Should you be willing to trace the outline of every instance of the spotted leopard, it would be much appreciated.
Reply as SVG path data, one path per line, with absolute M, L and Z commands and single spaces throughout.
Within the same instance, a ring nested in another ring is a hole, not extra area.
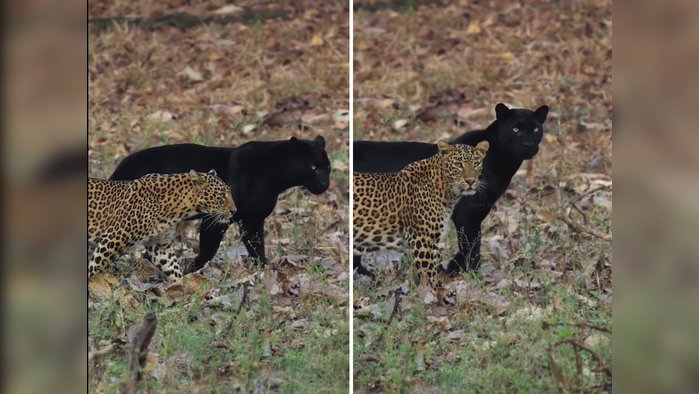
M 130 247 L 143 242 L 146 248 L 145 258 L 155 263 L 170 281 L 181 278 L 183 274 L 174 252 L 170 248 L 176 235 L 177 225 L 184 219 L 199 214 L 209 214 L 224 222 L 228 222 L 236 210 L 229 187 L 216 174 L 215 170 L 205 173 L 198 173 L 192 170 L 188 173 L 170 175 L 150 174 L 133 181 L 112 181 L 88 178 L 88 243 L 96 246 L 88 265 L 88 278 L 100 273 L 109 266 Z
M 454 206 L 461 196 L 475 194 L 482 184 L 478 180 L 482 170 L 482 162 L 489 147 L 487 140 L 474 147 L 461 144 L 450 145 L 444 140 L 438 142 L 438 153 L 429 158 L 412 163 L 397 173 L 376 174 L 353 172 L 353 249 L 355 265 L 361 262 L 361 255 L 368 252 L 392 250 L 401 250 L 407 247 L 412 248 L 413 262 L 420 276 L 422 284 L 428 284 L 437 290 L 441 280 L 437 274 L 437 245 L 444 233 Z

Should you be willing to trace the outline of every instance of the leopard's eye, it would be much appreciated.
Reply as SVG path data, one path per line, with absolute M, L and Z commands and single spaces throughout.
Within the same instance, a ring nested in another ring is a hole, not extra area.
M 518 133 L 519 132 L 519 128 L 515 127 L 514 129 L 513 127 L 513 132 Z
M 533 130 L 534 132 L 538 132 L 539 130 L 538 126 L 537 128 L 536 126 Z

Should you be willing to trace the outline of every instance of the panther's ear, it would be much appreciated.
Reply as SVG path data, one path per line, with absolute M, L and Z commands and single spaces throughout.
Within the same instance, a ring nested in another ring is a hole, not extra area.
M 483 141 L 479 143 L 478 143 L 475 148 L 478 155 L 479 154 L 481 158 L 485 157 L 486 154 L 489 148 L 489 142 L 487 141 Z
M 324 149 L 325 147 L 325 141 L 324 137 L 320 136 L 318 136 L 314 139 L 314 143 L 318 146 Z
M 291 136 L 290 141 L 297 141 L 297 138 L 296 137 L 292 137 Z
M 444 155 L 446 155 L 455 149 L 444 140 L 439 140 L 437 144 L 440 153 Z
M 535 112 L 535 114 L 538 120 L 543 124 L 546 120 L 549 109 L 547 105 L 542 105 L 542 106 L 538 108 Z
M 213 167 L 208 173 L 208 174 L 216 176 L 217 174 L 215 169 Z
M 194 185 L 197 189 L 202 187 L 205 183 L 205 180 L 201 177 L 202 176 L 193 169 L 188 174 L 190 179 Z
M 496 119 L 503 120 L 509 117 L 510 111 L 503 103 L 498 103 L 495 108 L 496 115 Z

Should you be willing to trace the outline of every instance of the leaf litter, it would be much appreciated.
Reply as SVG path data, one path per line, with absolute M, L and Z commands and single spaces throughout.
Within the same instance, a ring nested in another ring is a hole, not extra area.
M 413 285 L 410 263 L 399 252 L 364 256 L 365 266 L 378 275 L 378 285 L 354 273 L 355 388 L 368 392 L 405 391 L 405 386 L 417 388 L 420 376 L 438 388 L 450 373 L 439 369 L 446 360 L 467 362 L 470 370 L 486 371 L 488 365 L 508 365 L 526 380 L 530 376 L 537 390 L 555 390 L 556 379 L 541 366 L 548 337 L 530 327 L 544 321 L 572 318 L 582 320 L 595 318 L 611 327 L 612 279 L 612 122 L 611 1 L 555 4 L 462 1 L 426 2 L 404 9 L 396 2 L 355 1 L 354 36 L 354 140 L 432 142 L 442 138 L 453 139 L 469 130 L 483 129 L 494 120 L 494 104 L 501 102 L 511 107 L 534 109 L 545 103 L 550 107 L 544 138 L 537 156 L 524 164 L 482 225 L 481 243 L 482 267 L 477 275 L 467 274 L 448 278 L 443 297 Z M 417 337 L 429 338 L 430 350 L 411 364 L 424 372 L 412 374 L 399 373 L 401 382 L 416 378 L 415 383 L 396 384 L 389 367 L 368 369 L 361 361 L 370 355 L 382 354 L 381 363 L 407 363 L 400 352 L 390 353 Z M 484 373 L 468 372 L 474 385 L 473 391 L 506 392 L 522 389 L 493 379 Z M 400 283 L 410 288 L 395 319 L 388 325 L 392 289 Z M 457 250 L 455 231 L 451 225 L 441 256 L 444 265 Z M 500 359 L 500 340 L 510 345 L 510 360 L 529 360 L 523 365 Z M 470 343 L 477 354 L 459 352 L 449 347 L 448 343 Z M 597 382 L 605 376 L 589 372 L 587 380 Z M 567 371 L 568 363 L 561 372 L 566 377 L 577 370 Z
M 288 391 L 315 391 L 325 388 L 341 392 L 347 381 L 347 366 L 337 365 L 338 356 L 349 341 L 336 338 L 347 331 L 349 291 L 348 231 L 349 179 L 349 8 L 341 2 L 271 2 L 262 6 L 255 2 L 156 1 L 147 3 L 114 1 L 88 3 L 88 14 L 91 19 L 127 16 L 154 18 L 172 13 L 224 17 L 283 11 L 285 18 L 230 24 L 195 24 L 185 29 L 161 27 L 153 29 L 117 22 L 110 29 L 90 32 L 88 98 L 90 176 L 107 178 L 121 159 L 141 149 L 162 144 L 189 143 L 236 147 L 248 141 L 324 137 L 332 167 L 330 188 L 319 197 L 297 187 L 279 196 L 277 208 L 265 221 L 267 252 L 271 264 L 264 269 L 254 267 L 242 245 L 237 227 L 231 225 L 215 258 L 201 270 L 174 284 L 164 285 L 156 267 L 139 257 L 142 248 L 138 247 L 115 263 L 116 273 L 101 276 L 90 282 L 90 343 L 105 341 L 104 347 L 126 337 L 126 329 L 139 320 L 145 311 L 158 310 L 160 323 L 150 352 L 159 357 L 148 364 L 156 388 L 170 392 L 209 392 L 214 386 L 248 393 L 283 386 Z M 90 370 L 90 386 L 113 390 L 121 361 L 113 351 L 107 369 L 101 367 Z M 177 250 L 185 266 L 199 250 L 196 229 L 191 223 L 181 228 Z M 303 367 L 310 376 L 301 387 L 294 377 L 298 372 L 286 356 L 322 352 L 336 357 L 328 360 L 307 360 Z M 197 342 L 215 336 L 215 341 Z M 238 320 L 246 325 L 233 326 Z

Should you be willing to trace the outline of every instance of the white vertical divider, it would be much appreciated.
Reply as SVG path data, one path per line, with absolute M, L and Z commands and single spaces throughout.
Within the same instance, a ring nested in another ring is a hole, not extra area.
M 354 117 L 353 108 L 354 104 L 353 89 L 353 79 L 354 73 L 353 69 L 354 51 L 353 38 L 354 40 L 353 19 L 353 0 L 349 0 L 349 30 L 349 62 L 348 66 L 349 70 L 349 109 L 350 113 L 349 120 L 349 195 L 349 255 L 349 294 L 350 298 L 348 306 L 349 310 L 349 373 L 349 392 L 353 394 L 353 357 L 353 296 L 354 296 L 352 255 L 353 233 L 352 222 L 353 224 L 353 211 L 352 207 L 353 201 L 353 183 L 352 179 L 353 171 L 353 145 Z

